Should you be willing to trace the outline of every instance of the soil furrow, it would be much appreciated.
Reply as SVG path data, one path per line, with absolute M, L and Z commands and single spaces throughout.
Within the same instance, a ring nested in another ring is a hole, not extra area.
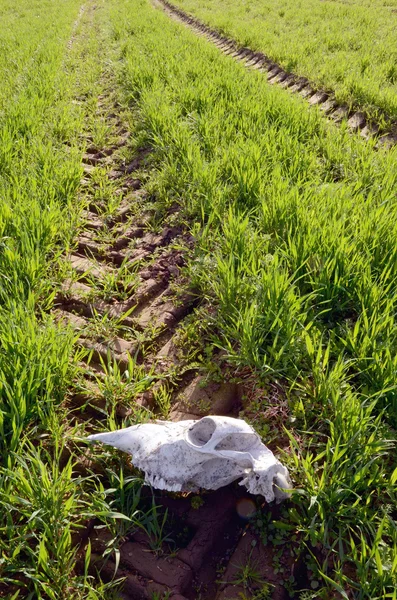
M 65 257 L 67 275 L 56 298 L 53 311 L 56 318 L 70 325 L 78 336 L 77 345 L 83 353 L 79 381 L 69 395 L 67 402 L 72 424 L 83 422 L 89 431 L 106 418 L 110 410 L 121 425 L 126 419 L 133 423 L 138 410 L 172 420 L 197 419 L 208 414 L 238 416 L 241 405 L 242 391 L 237 383 L 209 382 L 204 372 L 186 358 L 179 336 L 184 321 L 200 302 L 200 297 L 183 281 L 182 272 L 186 259 L 182 247 L 188 251 L 194 241 L 184 227 L 178 223 L 178 210 L 173 207 L 160 219 L 153 219 L 153 209 L 148 209 L 146 193 L 137 173 L 148 155 L 148 151 L 138 152 L 131 162 L 121 160 L 118 151 L 128 152 L 128 136 L 124 136 L 112 148 L 94 148 L 83 156 L 84 177 L 81 183 L 86 195 L 88 208 L 83 212 L 82 227 L 71 254 Z M 154 490 L 156 502 L 163 511 L 167 510 L 170 535 L 178 538 L 172 553 L 166 542 L 154 549 L 152 539 L 141 533 L 128 534 L 120 543 L 120 560 L 116 577 L 125 577 L 122 597 L 137 600 L 165 597 L 182 600 L 227 598 L 242 591 L 250 598 L 249 591 L 237 583 L 230 559 L 245 564 L 247 526 L 243 506 L 255 507 L 258 500 L 235 484 L 216 492 L 204 493 L 194 502 L 191 495 L 181 497 Z M 102 557 L 111 533 L 97 522 L 90 521 L 81 538 L 81 549 L 90 538 L 92 546 L 91 572 L 99 568 L 103 579 L 112 579 L 117 565 Z M 110 370 L 117 368 L 121 378 L 137 365 L 151 382 L 144 391 L 137 389 L 116 399 L 112 390 L 103 391 Z M 118 207 L 109 214 L 106 202 L 98 199 L 103 181 L 98 175 L 105 168 L 106 181 L 117 184 Z M 101 470 L 94 463 L 92 452 L 84 449 L 77 470 Z M 274 573 L 269 581 L 275 586 L 273 598 L 287 598 L 286 592 Z M 102 118 L 116 131 L 122 124 L 116 115 L 109 116 L 103 107 Z M 252 545 L 261 543 L 260 538 L 251 532 Z
M 358 132 L 365 140 L 376 138 L 376 147 L 393 147 L 397 142 L 397 123 L 389 119 L 387 115 L 381 114 L 382 121 L 377 123 L 367 117 L 358 107 L 354 108 L 338 104 L 332 90 L 321 90 L 306 78 L 287 71 L 264 54 L 239 45 L 235 40 L 222 36 L 219 32 L 209 27 L 196 18 L 178 8 L 167 0 L 153 0 L 154 4 L 162 7 L 167 14 L 188 26 L 197 34 L 205 37 L 215 45 L 223 53 L 230 56 L 243 63 L 246 67 L 258 70 L 266 75 L 269 83 L 278 85 L 294 93 L 298 93 L 307 100 L 310 105 L 317 106 L 322 110 L 327 117 L 337 123 L 346 122 L 348 128 L 353 132 Z
M 112 416 L 119 427 L 156 417 L 170 420 L 197 419 L 209 414 L 238 416 L 244 391 L 240 385 L 230 378 L 220 359 L 215 369 L 217 381 L 212 381 L 184 333 L 202 300 L 185 279 L 183 268 L 195 241 L 178 215 L 178 206 L 157 210 L 140 177 L 150 159 L 150 148 L 134 149 L 122 111 L 110 90 L 98 98 L 96 117 L 107 126 L 109 143 L 95 144 L 88 133 L 84 136 L 88 146 L 82 158 L 83 175 L 79 191 L 85 207 L 81 215 L 81 228 L 68 255 L 64 256 L 63 279 L 54 302 L 53 315 L 75 331 L 78 356 L 78 373 L 65 402 L 71 427 L 82 423 L 86 432 L 96 430 Z M 244 593 L 246 598 L 254 597 L 261 585 L 250 585 L 250 590 L 238 583 L 238 572 L 250 558 L 246 551 L 246 535 L 250 535 L 250 545 L 262 545 L 259 535 L 247 529 L 247 515 L 259 508 L 260 499 L 253 497 L 236 483 L 215 492 L 204 492 L 198 496 L 184 494 L 178 495 L 142 488 L 143 502 L 155 502 L 166 519 L 167 537 L 158 541 L 136 529 L 120 538 L 118 568 L 110 557 L 108 545 L 114 534 L 97 519 L 90 519 L 80 534 L 81 570 L 84 571 L 84 552 L 89 539 L 92 547 L 91 574 L 99 570 L 101 579 L 125 578 L 121 597 L 140 600 L 166 597 L 175 600 L 222 600 Z M 95 461 L 95 450 L 83 446 L 75 468 L 78 473 L 96 473 L 107 478 L 99 461 Z M 272 597 L 279 600 L 288 598 L 286 590 L 268 566 L 260 565 L 274 589 Z M 274 551 L 270 550 L 266 560 L 272 560 Z

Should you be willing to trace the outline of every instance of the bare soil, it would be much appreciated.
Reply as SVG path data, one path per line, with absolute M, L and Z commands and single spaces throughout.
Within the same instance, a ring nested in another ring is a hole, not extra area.
M 82 365 L 85 381 L 85 392 L 73 391 L 68 400 L 68 407 L 77 420 L 86 420 L 89 428 L 102 421 L 106 403 L 98 390 L 97 379 L 103 375 L 103 364 L 110 360 L 116 362 L 123 373 L 128 367 L 130 356 L 134 356 L 145 369 L 155 369 L 157 375 L 165 374 L 151 388 L 134 399 L 135 404 L 155 411 L 155 395 L 170 371 L 177 371 L 184 363 L 178 343 L 178 332 L 185 318 L 200 305 L 200 297 L 186 283 L 183 272 L 186 256 L 195 241 L 178 220 L 178 207 L 171 207 L 161 219 L 153 219 L 153 208 L 138 176 L 150 154 L 145 148 L 126 165 L 120 158 L 120 150 L 128 145 L 129 136 L 116 112 L 109 114 L 105 97 L 101 109 L 111 126 L 118 134 L 118 141 L 110 148 L 89 147 L 84 158 L 84 176 L 81 183 L 83 190 L 87 189 L 88 205 L 83 215 L 83 224 L 72 253 L 64 259 L 70 271 L 57 296 L 54 311 L 58 319 L 70 324 L 79 335 L 78 345 L 89 351 Z M 275 550 L 272 545 L 265 546 L 247 519 L 258 510 L 278 510 L 261 505 L 263 499 L 253 497 L 236 484 L 214 492 L 203 492 L 197 504 L 190 495 L 158 492 L 155 503 L 167 510 L 174 546 L 164 545 L 160 551 L 154 552 L 148 538 L 141 533 L 127 536 L 121 545 L 118 570 L 112 559 L 103 556 L 110 533 L 91 521 L 79 539 L 82 549 L 90 538 L 92 546 L 91 571 L 100 570 L 103 580 L 110 580 L 115 576 L 125 578 L 122 593 L 123 598 L 135 600 L 165 597 L 175 600 L 256 598 L 265 581 L 271 585 L 269 598 L 280 600 L 289 597 L 283 582 L 274 570 Z M 169 419 L 176 421 L 212 414 L 238 416 L 245 396 L 252 393 L 252 380 L 236 382 L 236 377 L 225 369 L 223 381 L 208 381 L 205 375 L 194 368 L 183 372 L 172 384 L 172 405 Z M 117 182 L 117 192 L 121 199 L 118 209 L 109 215 L 104 202 L 89 200 L 96 192 L 95 169 L 107 169 L 108 180 Z M 124 329 L 113 332 L 98 330 L 98 316 L 124 323 Z M 131 414 L 132 406 L 121 402 L 116 409 L 117 418 L 122 419 Z M 289 556 L 282 556 L 287 574 L 296 575 L 298 567 Z M 88 450 L 82 453 L 81 470 L 95 468 Z M 255 566 L 255 578 L 242 579 L 242 569 L 250 562 Z M 123 273 L 125 268 L 135 273 L 134 282 L 126 286 Z M 105 293 L 109 279 L 116 283 L 111 294 Z M 140 333 L 135 339 L 131 332 Z

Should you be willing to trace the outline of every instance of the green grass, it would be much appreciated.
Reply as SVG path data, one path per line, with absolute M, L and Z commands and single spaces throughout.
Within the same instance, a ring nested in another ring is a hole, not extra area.
M 87 3 L 78 23 L 79 3 L 72 0 L 59 4 L 42 0 L 36 4 L 2 5 L 2 39 L 10 48 L 10 67 L 0 60 L 5 83 L 0 93 L 0 244 L 0 593 L 15 598 L 63 598 L 103 600 L 116 594 L 115 585 L 105 585 L 89 567 L 91 546 L 79 549 L 75 542 L 89 519 L 95 518 L 112 533 L 107 551 L 118 564 L 118 545 L 129 532 L 141 529 L 150 533 L 155 553 L 171 535 L 166 517 L 150 496 L 141 503 L 141 480 L 120 454 L 108 448 L 89 450 L 99 475 L 81 469 L 83 424 L 76 423 L 64 400 L 73 390 L 90 396 L 78 369 L 74 333 L 55 322 L 49 312 L 65 266 L 61 256 L 70 249 L 86 199 L 80 190 L 81 159 L 86 143 L 106 144 L 112 133 L 97 112 L 98 96 L 129 104 L 134 120 L 134 147 L 152 147 L 147 185 L 151 202 L 163 213 L 176 201 L 197 242 L 186 272 L 206 301 L 181 332 L 186 349 L 202 332 L 206 348 L 190 350 L 193 361 L 211 363 L 213 352 L 220 348 L 234 373 L 249 371 L 262 394 L 246 412 L 260 431 L 267 431 L 272 440 L 287 436 L 282 458 L 293 476 L 296 492 L 275 522 L 265 510 L 255 520 L 263 540 L 300 557 L 308 566 L 314 597 L 328 599 L 336 592 L 349 599 L 396 598 L 397 570 L 395 431 L 397 420 L 396 357 L 396 150 L 374 152 L 372 145 L 326 123 L 318 112 L 282 90 L 270 88 L 258 73 L 250 73 L 143 0 Z M 114 364 L 104 365 L 104 375 L 96 381 L 102 401 L 101 426 L 111 429 L 149 418 L 149 413 L 139 409 L 121 422 L 115 409 L 149 388 L 157 376 L 132 361 L 124 374 Z M 266 409 L 279 407 L 269 393 L 275 387 L 289 411 L 281 429 Z M 91 325 L 97 336 L 114 335 L 123 324 L 99 316 Z M 97 200 L 106 203 L 105 214 L 116 209 L 113 191 L 104 178 Z M 163 386 L 156 393 L 157 408 L 165 417 L 170 409 L 169 389 Z M 127 267 L 122 280 L 134 284 L 135 276 Z M 109 281 L 104 293 L 118 287 L 118 282 Z M 241 565 L 248 580 L 250 565 Z M 294 582 L 287 580 L 287 589 L 294 592 Z
M 69 0 L 63 3 L 48 1 L 2 4 L 1 50 L 6 49 L 7 61 L 1 55 L 0 129 L 0 435 L 0 596 L 11 598 L 88 598 L 95 600 L 111 597 L 112 591 L 98 579 L 95 585 L 89 571 L 89 546 L 86 557 L 86 569 L 82 575 L 76 573 L 78 532 L 93 515 L 111 509 L 105 500 L 97 505 L 90 500 L 96 489 L 95 479 L 89 473 L 80 478 L 75 471 L 81 449 L 75 441 L 83 430 L 69 425 L 71 419 L 62 402 L 75 374 L 78 357 L 73 349 L 74 333 L 57 323 L 49 314 L 57 287 L 61 255 L 69 249 L 77 230 L 79 216 L 86 199 L 77 196 L 82 174 L 81 160 L 87 134 L 96 120 L 97 99 L 107 82 L 102 45 L 108 33 L 103 8 L 93 15 L 92 4 L 88 2 L 78 22 L 80 2 Z
M 16 449 L 25 426 L 38 414 L 45 425 L 55 400 L 62 396 L 72 343 L 71 333 L 61 331 L 44 312 L 52 302 L 53 294 L 49 268 L 55 262 L 67 243 L 76 217 L 70 210 L 81 175 L 77 136 L 81 118 L 70 103 L 71 97 L 70 83 L 65 73 L 65 48 L 78 12 L 78 2 L 68 2 L 60 11 L 51 3 L 42 3 L 38 6 L 28 5 L 8 10 L 9 22 L 3 33 L 12 35 L 20 29 L 22 36 L 21 43 L 12 45 L 11 56 L 16 45 L 14 79 L 4 87 L 4 106 L 0 116 L 1 157 L 0 162 L 0 244 L 0 334 L 1 338 L 0 391 L 2 399 L 1 446 L 3 462 L 10 462 L 9 452 Z M 33 35 L 24 32 L 29 22 Z M 33 50 L 32 44 L 37 44 L 37 52 Z M 36 8 L 34 19 L 30 13 Z
M 105 583 L 91 564 L 91 544 L 78 545 L 90 519 L 113 535 L 104 555 L 119 560 L 118 547 L 128 533 L 141 529 L 149 534 L 155 553 L 169 540 L 167 513 L 161 512 L 151 494 L 141 503 L 142 479 L 117 454 L 100 449 L 92 453 L 101 476 L 81 466 L 81 455 L 87 450 L 81 439 L 86 433 L 85 424 L 75 419 L 76 410 L 68 409 L 69 395 L 79 394 L 96 408 L 105 427 L 110 429 L 149 419 L 151 412 L 138 408 L 123 422 L 116 416 L 116 408 L 131 408 L 136 395 L 146 390 L 156 378 L 132 359 L 123 374 L 114 363 L 103 364 L 105 374 L 89 387 L 78 362 L 83 354 L 74 345 L 78 338 L 72 330 L 57 322 L 50 312 L 59 286 L 69 274 L 64 258 L 73 246 L 81 224 L 80 214 L 89 198 L 102 206 L 105 217 L 113 215 L 120 202 L 114 185 L 109 185 L 104 173 L 99 172 L 95 188 L 81 188 L 82 156 L 87 145 L 111 146 L 117 139 L 117 130 L 105 118 L 118 99 L 113 64 L 116 60 L 107 5 L 101 3 L 68 1 L 63 3 L 51 2 L 2 6 L 4 40 L 10 45 L 10 65 L 0 62 L 0 72 L 4 74 L 4 85 L 1 91 L 0 136 L 3 142 L 0 153 L 0 597 L 47 600 L 60 598 L 102 600 L 118 597 L 119 580 Z M 109 277 L 101 290 L 93 288 L 94 296 L 130 295 L 136 284 L 135 269 L 124 263 L 114 278 Z M 90 334 L 109 339 L 124 327 L 122 321 L 97 315 L 90 323 Z M 167 395 L 160 390 L 157 403 L 164 413 L 168 410 Z M 91 391 L 96 388 L 101 406 L 97 408 Z M 130 160 L 130 148 L 119 152 Z
M 312 82 L 324 89 L 335 92 L 338 100 L 366 111 L 373 116 L 377 114 L 379 108 L 393 119 L 397 119 L 397 56 L 396 52 L 397 34 L 397 4 L 395 0 L 367 0 L 359 2 L 352 0 L 335 1 L 303 0 L 260 0 L 248 1 L 222 0 L 215 2 L 208 0 L 177 0 L 174 4 L 243 45 L 264 53 L 287 70 L 306 77 Z
M 396 151 L 377 152 L 358 138 L 327 124 L 318 113 L 282 90 L 270 88 L 259 74 L 250 73 L 143 1 L 132 4 L 126 0 L 114 17 L 117 37 L 122 43 L 121 79 L 132 104 L 138 107 L 142 140 L 154 147 L 152 189 L 166 206 L 177 199 L 199 237 L 189 275 L 213 308 L 207 315 L 210 344 L 223 350 L 237 369 L 252 368 L 263 387 L 277 381 L 288 401 L 290 416 L 286 424 L 290 438 L 290 453 L 282 456 L 292 471 L 297 488 L 293 507 L 283 515 L 283 526 L 300 538 L 299 552 L 306 547 L 316 576 L 321 582 L 315 597 L 328 598 L 332 589 L 355 598 L 394 598 L 396 583 L 396 532 L 393 511 L 396 488 L 394 467 L 397 403 L 395 377 L 396 304 L 395 237 Z M 261 427 L 261 407 L 253 422 Z

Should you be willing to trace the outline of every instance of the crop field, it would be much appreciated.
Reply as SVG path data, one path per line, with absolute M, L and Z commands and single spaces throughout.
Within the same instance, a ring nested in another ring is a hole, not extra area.
M 237 62 L 173 17 L 158 0 L 24 0 L 0 6 L 0 494 L 0 598 L 39 600 L 87 599 L 188 600 L 366 600 L 397 599 L 397 242 L 397 146 L 385 148 L 329 121 L 320 110 Z M 357 3 L 306 0 L 296 3 L 178 0 L 175 5 L 324 87 L 375 116 L 380 112 L 396 119 L 396 0 Z M 234 483 L 215 492 L 169 493 L 150 488 L 124 452 L 86 442 L 86 435 L 159 419 L 197 419 L 209 414 L 243 417 L 290 472 L 294 487 L 291 498 L 275 506 Z
M 288 70 L 305 77 L 327 91 L 334 91 L 338 101 L 375 115 L 381 112 L 396 121 L 397 117 L 397 53 L 397 2 L 393 0 L 302 0 L 298 1 L 292 0 L 256 0 L 248 2 L 237 0 L 222 0 L 215 2 L 208 0 L 176 0 L 174 4 L 242 44 L 256 50 L 260 50 Z

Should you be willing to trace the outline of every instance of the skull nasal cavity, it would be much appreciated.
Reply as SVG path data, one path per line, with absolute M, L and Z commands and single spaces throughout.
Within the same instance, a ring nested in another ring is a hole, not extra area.
M 215 447 L 216 450 L 222 450 L 247 451 L 253 448 L 257 442 L 257 438 L 255 434 L 245 433 L 232 433 L 223 438 Z
M 187 438 L 190 443 L 196 446 L 202 446 L 206 444 L 211 438 L 216 428 L 216 424 L 213 420 L 204 418 L 191 427 L 188 433 Z

